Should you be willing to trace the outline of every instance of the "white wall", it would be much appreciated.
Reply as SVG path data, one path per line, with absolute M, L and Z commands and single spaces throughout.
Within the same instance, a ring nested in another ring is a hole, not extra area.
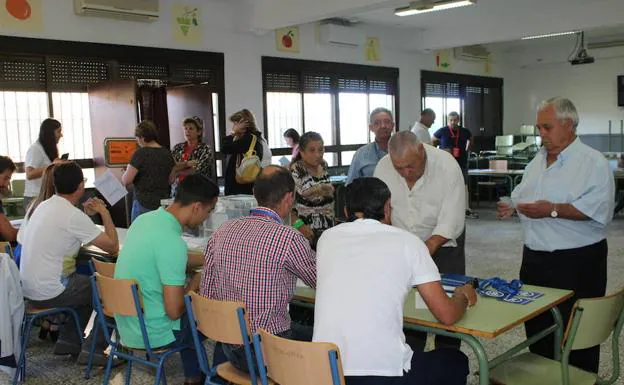
M 590 54 L 596 58 L 596 62 L 592 64 L 572 66 L 566 59 L 574 47 L 569 38 L 561 41 L 547 44 L 527 45 L 522 51 L 508 54 L 505 58 L 506 71 L 505 86 L 504 129 L 507 134 L 516 133 L 521 124 L 534 124 L 536 107 L 542 100 L 555 96 L 567 97 L 575 103 L 580 115 L 580 124 L 578 130 L 579 134 L 608 134 L 608 121 L 613 119 L 615 128 L 619 134 L 620 120 L 624 119 L 624 108 L 617 107 L 617 75 L 624 75 L 624 47 L 598 50 L 590 50 Z
M 248 108 L 255 112 L 259 121 L 263 122 L 261 56 L 281 56 L 294 58 L 397 67 L 400 71 L 400 129 L 406 129 L 420 114 L 420 69 L 432 70 L 434 66 L 434 54 L 424 54 L 405 51 L 404 42 L 413 33 L 408 29 L 403 29 L 365 25 L 358 26 L 369 36 L 379 37 L 381 42 L 381 61 L 377 63 L 366 62 L 363 48 L 350 48 L 318 44 L 316 24 L 300 25 L 300 54 L 284 54 L 276 50 L 274 33 L 258 35 L 248 32 L 249 28 L 245 24 L 240 2 L 211 0 L 187 0 L 186 3 L 197 4 L 200 8 L 204 29 L 201 44 L 182 44 L 172 39 L 171 0 L 161 0 L 161 17 L 155 23 L 143 23 L 73 15 L 72 0 L 44 1 L 43 32 L 34 34 L 15 31 L 0 28 L 0 34 L 9 35 L 64 40 L 221 52 L 225 54 L 225 71 L 226 113 L 230 114 L 242 108 Z M 452 71 L 457 72 L 485 75 L 485 68 L 483 63 L 453 61 Z M 492 66 L 492 76 L 501 75 L 500 63 L 495 60 Z

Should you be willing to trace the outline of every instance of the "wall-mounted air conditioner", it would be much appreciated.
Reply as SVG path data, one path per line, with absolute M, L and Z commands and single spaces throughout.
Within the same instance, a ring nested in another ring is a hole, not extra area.
M 159 16 L 159 0 L 74 0 L 74 10 L 77 15 L 88 16 L 109 17 L 127 20 L 149 22 L 157 20 Z
M 351 47 L 356 47 L 364 45 L 365 41 L 365 33 L 361 30 L 357 28 L 331 24 L 320 24 L 320 39 L 321 43 Z
M 459 60 L 478 61 L 484 61 L 488 59 L 490 54 L 486 47 L 481 45 L 475 45 L 471 46 L 467 46 L 453 49 L 455 59 Z

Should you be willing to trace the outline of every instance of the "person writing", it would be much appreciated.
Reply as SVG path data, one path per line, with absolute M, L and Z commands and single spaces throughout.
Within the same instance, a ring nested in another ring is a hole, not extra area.
M 427 352 L 414 352 L 406 345 L 403 330 L 403 309 L 407 295 L 415 287 L 435 317 L 443 324 L 451 325 L 461 319 L 468 307 L 478 302 L 475 290 L 470 284 L 457 288 L 450 299 L 441 285 L 439 272 L 423 241 L 409 232 L 391 225 L 391 193 L 386 184 L 377 178 L 364 177 L 355 180 L 346 187 L 346 201 L 345 214 L 350 221 L 325 231 L 318 242 L 317 253 L 317 278 L 313 342 L 335 342 L 340 349 L 346 385 L 436 385 L 464 385 L 468 374 L 468 359 L 461 351 L 453 349 L 438 349 Z

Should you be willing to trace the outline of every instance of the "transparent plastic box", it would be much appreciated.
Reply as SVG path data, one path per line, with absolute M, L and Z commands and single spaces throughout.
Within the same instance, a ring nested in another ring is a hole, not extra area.
M 203 226 L 204 236 L 208 237 L 222 225 L 226 221 L 249 215 L 249 210 L 258 206 L 256 199 L 251 195 L 232 195 L 219 197 L 216 207 L 208 219 L 204 222 Z

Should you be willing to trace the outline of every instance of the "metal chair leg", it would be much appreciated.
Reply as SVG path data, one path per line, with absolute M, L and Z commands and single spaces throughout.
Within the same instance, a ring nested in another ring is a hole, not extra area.
M 93 329 L 93 336 L 89 352 L 89 355 L 87 364 L 85 372 L 84 379 L 89 379 L 91 374 L 92 368 L 93 359 L 95 351 L 96 345 L 96 338 L 99 328 L 99 323 L 96 315 L 95 324 L 95 325 Z
M 131 360 L 127 360 L 127 366 L 125 376 L 125 385 L 129 385 L 130 384 L 132 368 L 133 361 Z M 132 351 L 131 350 L 128 354 L 133 355 Z
M 103 385 L 107 385 L 109 384 L 112 368 L 113 356 L 114 358 L 117 349 L 116 346 L 113 346 L 110 353 L 108 358 L 106 367 L 103 380 Z

